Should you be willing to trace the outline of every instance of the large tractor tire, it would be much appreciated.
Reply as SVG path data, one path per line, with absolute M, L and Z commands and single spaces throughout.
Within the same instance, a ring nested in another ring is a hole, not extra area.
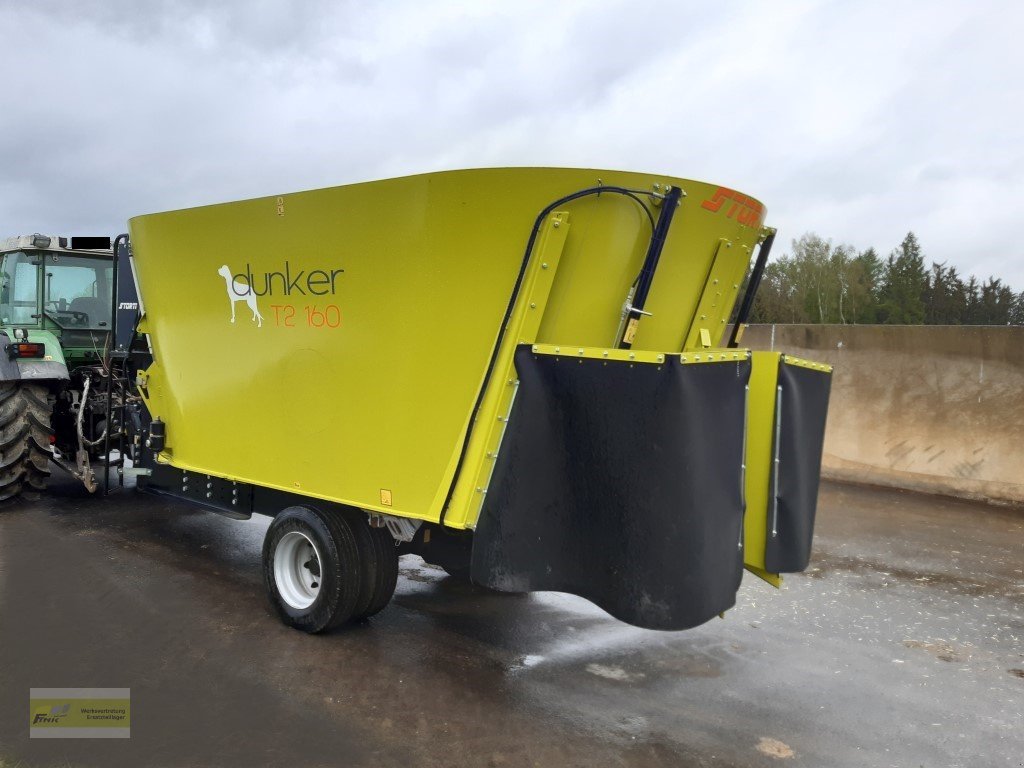
M 51 441 L 52 431 L 51 422 L 52 398 L 48 389 L 43 384 L 18 381 L 0 382 L 0 502 L 20 497 L 35 498 L 45 490 L 49 475 L 49 463 L 52 453 Z

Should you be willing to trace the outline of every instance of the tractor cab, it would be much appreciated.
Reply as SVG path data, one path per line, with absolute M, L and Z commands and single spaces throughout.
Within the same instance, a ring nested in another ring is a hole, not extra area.
M 102 358 L 111 327 L 113 264 L 109 238 L 65 238 L 37 235 L 7 238 L 0 248 L 0 326 L 4 329 L 23 329 L 26 337 L 41 333 L 49 334 L 58 341 L 68 367 L 97 362 Z

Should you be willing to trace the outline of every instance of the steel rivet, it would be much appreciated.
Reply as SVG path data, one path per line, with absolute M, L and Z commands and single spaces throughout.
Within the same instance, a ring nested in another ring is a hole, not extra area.
M 535 309 L 536 307 L 536 303 L 532 302 L 531 301 L 530 307 L 531 309 Z
M 554 228 L 559 228 L 560 224 L 560 221 L 556 219 L 553 224 Z
M 542 263 L 542 269 L 546 269 L 548 268 L 548 264 L 546 263 Z

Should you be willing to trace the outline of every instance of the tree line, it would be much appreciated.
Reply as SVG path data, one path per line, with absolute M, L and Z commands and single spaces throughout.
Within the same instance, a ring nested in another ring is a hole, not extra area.
M 767 264 L 751 314 L 750 323 L 916 324 L 955 325 L 1024 325 L 1024 292 L 1018 294 L 995 276 L 981 282 L 973 275 L 964 278 L 955 267 L 933 262 L 928 268 L 918 238 L 911 231 L 885 260 L 872 247 L 860 252 L 850 245 L 836 245 L 811 232 L 792 242 L 792 252 Z

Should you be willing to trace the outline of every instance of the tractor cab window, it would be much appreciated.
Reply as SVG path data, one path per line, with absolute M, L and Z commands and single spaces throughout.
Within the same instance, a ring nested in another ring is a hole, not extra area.
M 20 251 L 4 255 L 0 275 L 0 322 L 4 325 L 37 325 L 39 321 L 39 281 L 40 261 L 38 255 L 30 255 Z
M 43 286 L 44 310 L 47 317 L 66 328 L 109 329 L 111 318 L 111 297 L 112 265 L 110 261 L 62 254 L 46 254 L 43 266 L 45 282 Z
M 0 322 L 4 325 L 39 326 L 42 317 L 64 328 L 109 329 L 111 322 L 111 298 L 112 264 L 110 260 L 55 253 L 17 251 L 4 255 L 0 272 Z

